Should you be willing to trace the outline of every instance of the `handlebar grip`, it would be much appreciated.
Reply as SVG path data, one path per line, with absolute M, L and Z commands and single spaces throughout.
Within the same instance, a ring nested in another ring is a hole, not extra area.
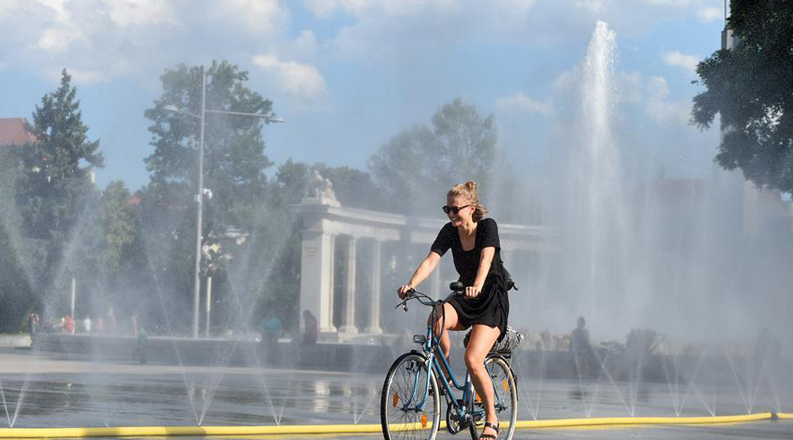
M 461 292 L 465 290 L 465 287 L 462 282 L 458 281 L 457 281 L 450 283 L 450 284 L 449 289 L 455 292 Z

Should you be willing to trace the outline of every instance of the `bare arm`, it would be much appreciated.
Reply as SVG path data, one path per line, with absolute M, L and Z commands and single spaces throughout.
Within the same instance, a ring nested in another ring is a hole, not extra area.
M 417 286 L 429 276 L 435 268 L 442 257 L 434 251 L 430 251 L 428 255 L 420 264 L 415 271 L 407 285 L 402 285 L 398 290 L 399 298 L 403 298 L 407 291 L 413 289 Z
M 490 246 L 483 248 L 480 255 L 480 259 L 475 280 L 474 285 L 466 288 L 465 297 L 475 297 L 479 295 L 489 272 L 495 253 L 495 247 Z

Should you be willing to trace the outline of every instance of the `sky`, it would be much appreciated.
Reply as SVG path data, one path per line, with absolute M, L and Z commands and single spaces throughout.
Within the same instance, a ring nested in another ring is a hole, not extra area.
M 227 60 L 250 73 L 248 86 L 274 102 L 274 111 L 287 122 L 264 127 L 265 153 L 277 165 L 289 159 L 366 169 L 367 158 L 402 129 L 427 121 L 440 106 L 458 97 L 495 117 L 499 132 L 499 149 L 526 179 L 543 170 L 543 162 L 555 149 L 555 132 L 564 131 L 571 115 L 569 92 L 595 24 L 603 20 L 616 35 L 618 57 L 615 66 L 620 106 L 615 111 L 624 123 L 620 139 L 651 160 L 635 160 L 638 174 L 662 173 L 667 177 L 702 178 L 710 171 L 718 140 L 717 130 L 702 132 L 688 124 L 692 97 L 703 90 L 696 81 L 695 64 L 719 48 L 724 14 L 722 0 L 298 0 L 0 0 L 0 116 L 29 118 L 44 94 L 57 88 L 62 68 L 72 73 L 90 139 L 100 139 L 106 167 L 96 172 L 98 185 L 121 179 L 134 191 L 149 182 L 143 159 L 153 152 L 144 112 L 161 93 L 159 75 L 178 64 L 207 65 L 213 60 Z M 265 171 L 272 177 L 276 166 Z

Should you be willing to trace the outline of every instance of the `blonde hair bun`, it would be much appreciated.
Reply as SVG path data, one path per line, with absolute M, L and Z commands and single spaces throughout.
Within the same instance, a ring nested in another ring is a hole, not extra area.
M 472 180 L 470 180 L 464 183 L 456 184 L 448 191 L 447 196 L 464 198 L 474 205 L 476 206 L 472 217 L 474 222 L 477 222 L 483 218 L 488 212 L 487 208 L 480 204 L 478 198 L 478 186 L 476 182 Z

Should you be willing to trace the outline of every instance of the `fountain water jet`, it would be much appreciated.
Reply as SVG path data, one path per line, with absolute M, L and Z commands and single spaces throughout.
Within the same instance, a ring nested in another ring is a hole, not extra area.
M 193 415 L 197 425 L 200 425 L 198 413 L 186 374 L 184 365 L 176 341 L 173 337 L 173 328 L 165 305 L 165 301 L 162 292 L 161 286 L 157 272 L 148 252 L 145 252 L 147 263 L 152 274 L 154 285 L 158 295 L 159 301 L 168 330 L 171 336 L 172 345 L 180 368 L 180 372 L 185 385 L 186 394 L 190 403 Z
M 574 290 L 584 292 L 589 316 L 596 319 L 602 315 L 597 305 L 604 300 L 607 293 L 623 294 L 623 286 L 613 284 L 615 280 L 621 280 L 620 274 L 624 257 L 623 249 L 627 228 L 627 212 L 623 205 L 623 185 L 619 152 L 614 138 L 612 117 L 616 108 L 614 98 L 616 91 L 613 77 L 616 34 L 603 22 L 599 21 L 590 38 L 586 54 L 578 68 L 580 105 L 577 125 L 579 136 L 571 158 L 572 174 L 570 194 L 572 201 L 568 220 L 574 241 L 572 249 L 583 249 L 575 254 L 574 266 L 584 273 L 577 273 Z

